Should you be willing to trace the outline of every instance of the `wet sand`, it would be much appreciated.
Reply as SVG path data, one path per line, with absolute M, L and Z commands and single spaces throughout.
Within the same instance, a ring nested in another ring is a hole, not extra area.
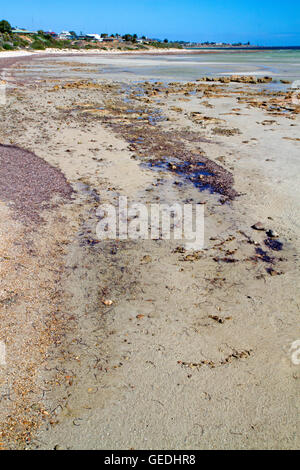
M 9 178 L 5 178 L 5 160 L 1 160 L 1 297 L 1 336 L 7 345 L 7 366 L 0 366 L 2 445 L 7 448 L 62 449 L 290 449 L 299 447 L 298 413 L 299 367 L 292 362 L 289 348 L 299 337 L 299 107 L 292 104 L 289 92 L 258 91 L 252 84 L 195 82 L 187 84 L 74 82 L 44 80 L 8 90 L 8 106 L 0 108 L 0 142 L 11 159 L 29 154 L 18 149 L 28 150 L 51 171 L 58 171 L 61 187 L 72 187 L 73 193 L 53 194 L 52 205 L 40 205 L 38 222 L 33 224 L 20 217 L 12 194 L 8 201 Z M 115 203 L 122 194 L 132 202 L 155 203 L 193 202 L 205 205 L 205 250 L 189 251 L 178 241 L 150 240 L 98 241 L 95 231 L 98 220 L 96 213 L 100 203 Z M 198 162 L 205 166 L 202 172 L 194 170 Z M 278 232 L 278 238 L 269 237 L 268 230 Z M 251 228 L 260 220 L 262 231 Z
M 24 51 L 14 51 L 6 52 L 0 51 L 0 72 L 5 69 L 19 62 L 26 63 L 30 60 L 37 58 L 66 57 L 82 56 L 91 57 L 101 55 L 105 56 L 108 55 L 123 55 L 127 56 L 136 55 L 153 55 L 158 56 L 188 54 L 196 54 L 219 53 L 219 51 L 195 51 L 184 49 L 183 50 L 177 49 L 158 50 L 154 49 L 130 51 L 125 50 L 121 51 L 112 49 L 108 50 L 96 50 L 91 51 L 83 50 L 75 50 L 67 49 L 63 50 L 47 49 L 44 51 L 34 51 L 30 52 Z

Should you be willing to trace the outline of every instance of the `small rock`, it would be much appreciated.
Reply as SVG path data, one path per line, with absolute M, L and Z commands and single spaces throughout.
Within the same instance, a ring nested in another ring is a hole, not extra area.
M 264 225 L 260 222 L 255 223 L 254 226 L 253 224 L 251 228 L 256 229 L 254 230 L 258 230 L 260 231 L 265 230 Z
M 265 233 L 269 236 L 268 237 L 274 238 L 278 238 L 279 236 L 279 234 L 275 231 L 270 229 L 271 230 L 269 230 Z

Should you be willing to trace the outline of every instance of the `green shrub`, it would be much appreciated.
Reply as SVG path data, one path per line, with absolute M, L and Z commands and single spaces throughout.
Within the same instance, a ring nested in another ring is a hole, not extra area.
M 14 34 L 13 36 L 13 45 L 16 47 L 24 47 L 28 46 L 28 42 L 25 40 L 19 37 L 16 37 Z
M 14 48 L 12 44 L 8 43 L 4 43 L 2 47 L 4 48 L 2 49 L 9 50 L 13 50 Z
M 35 50 L 45 50 L 45 45 L 40 41 L 36 40 L 31 44 L 31 48 Z

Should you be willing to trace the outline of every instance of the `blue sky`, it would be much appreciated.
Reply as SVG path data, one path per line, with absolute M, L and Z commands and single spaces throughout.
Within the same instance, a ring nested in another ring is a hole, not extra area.
M 239 41 L 262 45 L 300 45 L 300 0 L 272 0 L 130 0 L 12 0 L 7 2 L 2 1 L 0 8 L 0 19 L 7 19 L 14 26 L 36 29 L 51 30 L 58 32 L 65 29 L 88 33 L 102 32 L 123 34 L 129 32 L 152 37 L 198 41 L 234 42 Z

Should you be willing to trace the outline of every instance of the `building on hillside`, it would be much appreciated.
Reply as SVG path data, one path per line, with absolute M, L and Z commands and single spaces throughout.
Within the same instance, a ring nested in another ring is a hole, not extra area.
M 99 35 L 101 34 L 87 34 L 84 36 L 88 39 L 91 39 L 101 42 L 103 41 L 103 38 Z
M 69 40 L 73 39 L 73 37 L 69 31 L 63 31 L 58 35 L 59 39 L 64 40 Z
M 113 43 L 119 42 L 119 39 L 115 37 L 106 37 L 102 38 L 104 42 L 108 42 Z
M 17 34 L 37 34 L 37 32 L 35 31 L 27 31 L 29 30 L 14 28 L 16 29 L 12 29 L 12 33 Z
M 58 34 L 52 31 L 46 31 L 45 34 L 48 35 L 49 35 L 53 38 L 57 38 L 58 36 Z

